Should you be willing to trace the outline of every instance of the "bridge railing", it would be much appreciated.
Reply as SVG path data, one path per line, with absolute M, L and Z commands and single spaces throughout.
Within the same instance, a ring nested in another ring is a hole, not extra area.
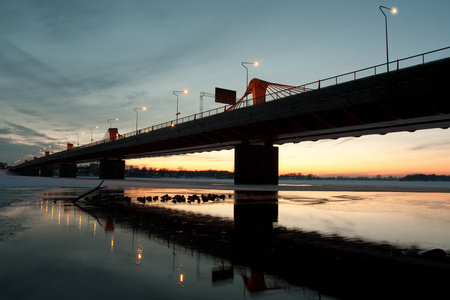
M 269 94 L 265 95 L 268 100 L 270 95 L 272 99 L 286 98 L 286 94 L 293 95 L 298 94 L 298 88 L 301 87 L 306 92 L 309 90 L 316 90 L 321 88 L 355 80 L 387 72 L 388 63 L 384 63 L 373 66 L 315 81 Z M 432 61 L 450 57 L 450 47 L 443 48 L 404 58 L 395 60 L 389 62 L 389 68 L 391 71 L 422 64 Z M 169 121 L 127 133 L 118 136 L 118 139 L 126 138 L 164 128 L 171 127 L 176 125 L 219 114 L 225 112 L 229 106 L 222 106 L 217 108 Z M 76 147 L 72 149 L 83 148 L 105 143 L 111 141 L 107 139 Z M 241 107 L 252 106 L 253 99 L 244 100 Z
M 389 70 L 393 71 L 408 67 L 414 66 L 445 58 L 450 57 L 450 47 L 447 47 L 435 50 L 412 56 L 401 59 L 394 60 L 387 63 L 380 64 L 350 72 L 345 73 L 338 75 L 304 84 L 299 86 L 270 94 L 269 95 L 274 99 L 284 98 L 286 96 L 280 96 L 283 92 L 300 87 L 303 87 L 305 90 L 310 89 L 319 89 L 324 87 L 331 86 L 379 74 L 388 72 L 388 64 L 389 66 Z

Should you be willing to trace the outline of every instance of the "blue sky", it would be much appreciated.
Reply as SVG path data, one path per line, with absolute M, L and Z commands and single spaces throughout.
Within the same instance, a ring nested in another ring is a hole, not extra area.
M 236 90 L 239 96 L 244 93 L 246 73 L 240 62 L 247 61 L 260 61 L 259 67 L 249 66 L 249 79 L 256 77 L 268 81 L 292 85 L 298 85 L 385 62 L 385 37 L 384 18 L 379 9 L 379 5 L 398 8 L 399 12 L 395 15 L 388 14 L 390 59 L 402 58 L 450 45 L 449 1 L 303 1 L 299 0 L 181 1 L 115 1 L 109 0 L 87 1 L 20 1 L 1 0 L 0 23 L 0 103 L 2 113 L 0 119 L 0 160 L 10 163 L 29 154 L 37 155 L 40 149 L 51 144 L 58 148 L 67 141 L 89 143 L 92 125 L 100 127 L 93 131 L 94 140 L 101 139 L 109 126 L 107 119 L 119 118 L 114 124 L 122 134 L 135 129 L 136 115 L 132 108 L 146 106 L 149 110 L 139 113 L 139 127 L 146 127 L 174 119 L 176 111 L 176 98 L 171 92 L 188 88 L 189 94 L 179 96 L 179 109 L 181 117 L 199 112 L 199 92 L 213 93 L 216 86 Z M 329 149 L 344 147 L 342 151 L 348 153 L 362 149 L 375 138 L 374 144 L 384 151 L 393 146 L 392 153 L 398 150 L 395 140 L 401 140 L 404 147 L 416 155 L 420 148 L 419 141 L 429 139 L 436 152 L 450 143 L 448 130 L 432 130 L 412 134 L 392 135 L 280 146 L 282 155 L 293 159 L 285 162 L 281 156 L 279 166 L 297 164 L 300 173 L 307 162 L 295 153 L 307 153 L 311 147 L 314 153 L 328 153 Z M 145 161 L 156 166 L 175 163 L 186 168 L 189 160 L 197 159 L 200 154 Z M 214 168 L 229 160 L 233 153 L 211 152 L 201 156 Z M 204 110 L 217 107 L 212 98 L 204 98 Z

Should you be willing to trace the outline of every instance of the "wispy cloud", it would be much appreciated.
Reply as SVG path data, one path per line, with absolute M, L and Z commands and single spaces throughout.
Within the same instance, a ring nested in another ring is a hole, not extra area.
M 444 138 L 443 140 L 437 141 L 435 140 L 431 143 L 422 143 L 410 148 L 410 150 L 414 151 L 418 151 L 432 149 L 437 149 L 444 148 L 448 149 L 448 148 L 450 145 L 450 140 L 445 140 Z
M 245 60 L 261 60 L 261 67 L 249 69 L 249 76 L 262 78 L 274 82 L 299 84 L 346 72 L 351 68 L 365 67 L 379 63 L 383 58 L 383 51 L 378 51 L 379 40 L 371 38 L 379 32 L 373 24 L 380 24 L 376 10 L 363 1 L 347 4 L 327 3 L 327 9 L 318 1 L 231 0 L 227 1 L 195 0 L 146 1 L 140 0 L 67 0 L 3 1 L 0 11 L 0 136 L 5 144 L 0 147 L 0 156 L 14 160 L 17 150 L 5 151 L 7 143 L 38 143 L 42 141 L 57 141 L 88 130 L 90 126 L 100 125 L 93 138 L 101 138 L 109 125 L 106 120 L 117 116 L 120 133 L 134 130 L 136 114 L 131 108 L 145 105 L 149 107 L 145 114 L 139 114 L 139 126 L 146 127 L 174 118 L 176 101 L 171 91 L 188 88 L 190 93 L 180 98 L 180 110 L 183 116 L 198 112 L 198 92 L 212 92 L 215 86 L 243 91 L 245 74 L 240 63 Z M 428 20 L 444 20 L 440 22 L 423 22 L 421 29 L 434 35 L 421 34 L 428 41 L 420 46 L 421 51 L 410 47 L 414 42 L 397 45 L 396 50 L 407 49 L 407 53 L 393 54 L 403 57 L 435 49 L 433 45 L 441 44 L 449 34 L 441 24 L 450 22 L 445 15 L 450 4 L 441 0 L 434 8 L 434 13 Z M 312 143 L 301 143 L 307 148 L 336 150 L 365 142 L 356 138 L 354 144 L 350 138 Z M 402 20 L 403 28 L 413 28 L 418 22 L 412 13 L 421 5 L 412 2 Z M 410 146 L 415 151 L 434 146 L 419 139 L 419 144 Z M 449 143 L 442 141 L 434 143 L 435 147 L 447 148 Z M 349 33 L 342 44 L 342 32 Z M 216 107 L 212 100 L 208 109 Z M 81 143 L 89 139 L 85 135 Z M 359 12 L 355 20 L 355 9 Z
M 50 90 L 56 90 L 61 93 L 66 94 L 66 88 L 72 88 L 78 85 L 73 82 L 37 58 L 10 42 L 0 37 L 0 75 L 4 78 L 8 79 L 12 84 L 15 80 L 17 85 L 43 87 Z
M 43 143 L 43 141 L 54 140 L 54 139 L 31 128 L 14 123 L 10 122 L 1 122 L 2 125 L 0 129 L 0 134 L 5 135 L 13 135 L 14 137 L 9 139 L 13 139 L 17 141 L 23 140 L 23 142 L 27 141 L 26 143 L 34 142 L 38 142 Z

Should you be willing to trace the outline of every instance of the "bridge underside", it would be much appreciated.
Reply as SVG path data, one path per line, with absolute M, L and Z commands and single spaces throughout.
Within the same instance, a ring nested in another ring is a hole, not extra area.
M 241 145 L 256 145 L 281 144 L 289 142 L 314 141 L 322 139 L 334 139 L 342 137 L 356 137 L 369 134 L 385 134 L 390 132 L 409 131 L 432 128 L 450 128 L 450 103 L 448 93 L 450 82 L 450 58 L 439 61 L 364 78 L 264 103 L 227 112 L 130 137 L 85 148 L 78 148 L 41 158 L 28 166 L 73 162 L 85 162 L 103 159 L 123 159 L 169 155 L 227 149 L 241 149 Z M 255 159 L 259 154 L 247 153 L 244 160 Z M 268 163 L 267 167 L 279 164 L 278 160 Z M 265 160 L 272 156 L 268 154 L 260 156 Z M 238 161 L 243 157 L 237 152 Z M 234 174 L 239 178 L 241 174 Z
M 371 134 L 382 134 L 401 131 L 411 131 L 432 128 L 450 128 L 450 103 L 447 88 L 450 84 L 450 59 L 441 62 L 392 72 L 341 84 L 269 102 L 182 124 L 161 131 L 159 137 L 154 131 L 140 136 L 140 143 L 118 150 L 122 158 L 132 158 L 167 155 L 225 149 L 231 149 L 242 142 L 262 145 L 268 142 L 279 144 L 290 142 L 313 141 Z

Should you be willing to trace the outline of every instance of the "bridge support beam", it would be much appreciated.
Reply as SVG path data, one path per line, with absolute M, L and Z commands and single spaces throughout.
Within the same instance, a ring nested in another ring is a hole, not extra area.
M 124 179 L 125 177 L 125 161 L 121 159 L 102 159 L 101 161 L 100 159 L 99 174 L 99 178 L 102 179 Z
M 43 177 L 53 177 L 53 175 L 54 169 L 52 165 L 47 165 L 49 166 L 41 166 L 40 169 L 40 176 Z
M 77 174 L 77 165 L 75 164 L 68 164 L 64 163 L 66 164 L 61 164 L 59 167 L 59 177 L 62 177 L 75 178 Z
M 252 145 L 244 143 L 235 146 L 235 162 L 234 183 L 238 185 L 245 184 L 252 184 L 261 185 L 265 184 L 274 185 L 278 185 L 278 147 L 274 147 L 270 142 L 265 145 Z
M 24 169 L 18 172 L 20 174 L 18 175 L 25 176 L 39 176 L 39 168 L 35 167 L 37 168 L 30 168 Z

